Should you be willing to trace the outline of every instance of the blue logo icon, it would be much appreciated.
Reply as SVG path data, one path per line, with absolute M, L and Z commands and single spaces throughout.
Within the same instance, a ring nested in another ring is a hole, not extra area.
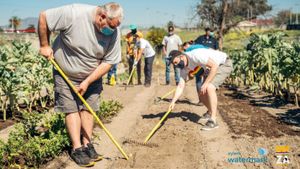
M 267 150 L 263 148 L 259 148 L 258 151 L 259 154 L 263 156 L 267 155 L 268 153 L 268 151 Z

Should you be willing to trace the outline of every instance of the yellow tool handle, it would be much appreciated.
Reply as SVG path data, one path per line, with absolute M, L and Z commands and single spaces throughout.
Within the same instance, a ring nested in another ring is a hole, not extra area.
M 173 89 L 160 98 L 160 100 L 162 100 L 171 94 L 175 92 L 177 88 L 175 88 Z M 191 80 L 187 80 L 186 83 L 190 81 Z
M 127 86 L 128 86 L 131 79 L 136 68 L 136 66 L 133 66 L 133 68 L 131 72 L 127 82 L 126 85 Z
M 103 129 L 110 139 L 122 154 L 126 159 L 127 160 L 129 159 L 127 155 L 114 138 L 104 125 L 100 120 L 96 114 L 93 110 L 85 100 L 80 94 L 72 83 L 64 73 L 59 66 L 54 60 L 55 59 L 50 59 L 51 62 L 62 76 L 66 81 L 72 89 L 77 95 L 83 103 L 87 108 L 90 113 L 92 113 L 92 114 L 102 129 Z
M 171 111 L 173 109 L 169 109 L 162 118 L 152 130 L 148 136 L 146 138 L 144 142 L 145 143 L 149 142 L 148 141 L 159 127 L 160 127 L 161 124 L 166 118 Z
M 160 98 L 162 100 L 171 94 L 175 92 L 177 88 L 175 88 L 173 89 Z

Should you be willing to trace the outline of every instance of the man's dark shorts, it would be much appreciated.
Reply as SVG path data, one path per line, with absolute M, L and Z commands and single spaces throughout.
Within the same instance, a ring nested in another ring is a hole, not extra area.
M 54 86 L 55 96 L 55 111 L 58 112 L 68 113 L 79 112 L 82 110 L 87 110 L 87 108 L 86 108 L 78 97 L 69 86 L 57 70 L 53 69 Z M 90 84 L 87 90 L 83 96 L 85 98 L 87 102 L 94 111 L 98 111 L 99 110 L 100 100 L 100 94 L 103 88 L 102 87 L 102 79 L 100 79 Z M 78 87 L 79 86 L 81 82 L 75 81 L 71 81 L 74 85 Z

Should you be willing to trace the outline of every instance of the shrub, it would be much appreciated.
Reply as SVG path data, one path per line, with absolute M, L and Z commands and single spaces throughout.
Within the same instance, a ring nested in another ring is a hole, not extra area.
M 14 130 L 10 134 L 7 143 L 1 144 L 0 149 L 0 157 L 2 156 L 0 163 L 0 166 L 11 167 L 15 166 L 19 166 L 24 167 L 24 166 L 36 168 L 48 161 L 52 159 L 60 153 L 67 147 L 68 147 L 70 142 L 65 128 L 64 119 L 64 114 L 54 113 L 56 114 L 42 114 L 35 112 L 29 113 L 23 113 L 24 120 L 19 123 L 15 125 Z
M 100 106 L 100 108 L 98 112 L 97 113 L 98 117 L 100 117 L 102 119 L 108 119 L 114 117 L 123 107 L 123 105 L 119 102 L 114 100 L 110 100 L 108 101 L 101 101 Z
M 161 28 L 151 27 L 147 33 L 146 38 L 150 43 L 151 41 L 152 46 L 153 44 L 156 49 L 157 49 L 161 47 L 162 46 L 162 42 L 163 38 L 167 33 L 165 29 Z

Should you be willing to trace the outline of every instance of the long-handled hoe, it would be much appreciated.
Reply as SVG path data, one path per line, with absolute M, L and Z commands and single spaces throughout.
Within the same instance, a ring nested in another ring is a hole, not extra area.
M 51 62 L 57 70 L 62 76 L 66 81 L 68 84 L 76 94 L 83 103 L 87 108 L 90 113 L 91 111 L 91 113 L 94 117 L 98 123 L 99 125 L 104 131 L 113 143 L 118 149 L 127 161 L 129 159 L 127 155 L 118 143 L 107 129 L 101 121 L 93 110 L 86 101 L 80 94 L 76 89 L 75 87 L 65 74 L 61 69 L 58 64 L 53 60 L 55 59 L 50 59 Z

